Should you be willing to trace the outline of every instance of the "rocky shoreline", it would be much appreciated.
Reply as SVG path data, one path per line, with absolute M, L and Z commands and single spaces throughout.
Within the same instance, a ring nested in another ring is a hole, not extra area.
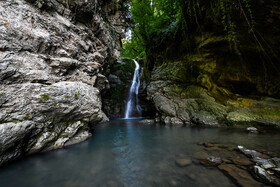
M 279 173 L 280 165 L 280 159 L 279 154 L 265 150 L 258 152 L 254 150 L 249 150 L 242 146 L 232 146 L 216 144 L 206 143 L 199 143 L 200 146 L 204 146 L 206 151 L 211 155 L 212 154 L 218 155 L 218 152 L 225 152 L 220 156 L 209 156 L 201 161 L 202 164 L 211 167 L 217 167 L 227 175 L 234 181 L 239 185 L 244 186 L 252 185 L 257 186 L 263 186 L 261 183 L 278 186 L 280 185 L 280 171 Z

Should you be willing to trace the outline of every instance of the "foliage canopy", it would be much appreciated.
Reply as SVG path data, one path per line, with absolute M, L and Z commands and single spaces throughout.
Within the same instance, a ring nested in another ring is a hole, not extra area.
M 203 0 L 130 0 L 127 5 L 130 12 L 130 28 L 132 31 L 132 35 L 131 40 L 124 40 L 123 45 L 122 56 L 129 58 L 146 58 L 146 46 L 150 45 L 163 38 L 167 35 L 174 34 L 180 29 L 187 39 L 189 29 L 195 27 L 200 29 L 200 23 L 207 15 L 207 19 L 211 19 L 223 25 L 225 32 L 230 43 L 234 44 L 236 46 L 238 42 L 236 24 L 233 18 L 236 14 L 243 14 L 248 26 L 249 30 L 253 30 L 254 24 L 254 19 L 250 4 L 250 0 L 211 0 L 207 1 Z M 205 12 L 209 12 L 206 15 Z

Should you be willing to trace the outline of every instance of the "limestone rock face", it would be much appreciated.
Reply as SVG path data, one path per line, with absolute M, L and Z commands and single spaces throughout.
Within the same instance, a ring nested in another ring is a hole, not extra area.
M 111 6 L 99 1 L 91 0 L 87 1 L 81 0 L 70 1 L 60 0 L 35 1 L 31 0 L 7 0 L 0 2 L 0 120 L 0 165 L 24 155 L 58 148 L 85 140 L 92 135 L 89 131 L 94 125 L 106 118 L 102 110 L 100 92 L 104 91 L 109 88 L 108 78 L 110 67 L 116 60 L 120 46 L 119 40 L 112 37 L 121 37 L 121 28 L 117 34 L 113 33 L 117 28 L 109 22 L 103 21 L 102 14 L 108 11 L 103 7 L 110 8 L 108 16 L 121 20 L 121 13 L 117 11 Z
M 185 124 L 206 125 L 245 125 L 256 126 L 254 125 L 280 126 L 280 89 L 279 72 L 280 68 L 279 25 L 280 20 L 279 13 L 279 1 L 272 0 L 264 1 L 256 0 L 253 4 L 252 9 L 254 13 L 255 25 L 254 32 L 248 32 L 248 23 L 241 17 L 236 16 L 234 21 L 236 22 L 238 43 L 235 50 L 233 46 L 229 44 L 227 35 L 224 31 L 224 26 L 221 22 L 211 18 L 211 10 L 210 6 L 206 6 L 205 1 L 200 3 L 201 16 L 197 17 L 196 23 L 192 23 L 188 16 L 192 16 L 187 12 L 183 12 L 188 25 L 188 29 L 184 28 L 187 36 L 182 32 L 176 30 L 176 34 L 171 31 L 165 36 L 156 36 L 159 38 L 150 41 L 150 46 L 147 50 L 148 59 L 146 65 L 150 67 L 151 79 L 147 90 L 149 99 L 153 102 L 157 110 L 156 119 L 168 124 L 174 122 L 178 123 L 178 120 L 169 120 L 173 118 L 177 118 Z M 237 9 L 237 14 L 241 14 Z
M 149 98 L 154 104 L 161 122 L 171 125 L 177 125 L 179 124 L 194 125 L 192 124 L 216 126 L 227 124 L 225 125 L 234 125 L 238 124 L 243 125 L 263 125 L 280 126 L 280 100 L 269 97 L 255 97 L 258 99 L 251 99 L 235 95 L 224 89 L 225 97 L 219 92 L 220 96 L 215 95 L 213 92 L 201 86 L 186 82 L 181 82 L 177 81 L 178 75 L 173 77 L 167 77 L 163 75 L 163 72 L 168 71 L 172 72 L 173 69 L 172 62 L 170 62 L 170 68 L 164 64 L 162 66 L 155 68 L 152 74 L 152 80 L 148 87 L 147 91 Z M 164 67 L 165 71 L 156 71 Z M 220 100 L 221 98 L 225 100 L 222 103 Z M 164 77 L 161 81 L 158 77 Z M 184 65 L 182 64 L 177 66 L 180 67 Z M 230 97 L 226 94 L 230 93 Z

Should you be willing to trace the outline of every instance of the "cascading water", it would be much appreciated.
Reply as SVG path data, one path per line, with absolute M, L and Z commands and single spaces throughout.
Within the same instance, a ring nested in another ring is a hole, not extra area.
M 135 64 L 136 67 L 135 68 L 134 74 L 132 82 L 130 89 L 129 97 L 127 102 L 125 115 L 125 119 L 127 119 L 131 118 L 132 113 L 136 107 L 137 113 L 141 115 L 142 108 L 139 106 L 138 101 L 138 95 L 140 84 L 140 78 L 141 74 L 139 72 L 140 67 L 137 61 L 135 60 L 133 60 Z

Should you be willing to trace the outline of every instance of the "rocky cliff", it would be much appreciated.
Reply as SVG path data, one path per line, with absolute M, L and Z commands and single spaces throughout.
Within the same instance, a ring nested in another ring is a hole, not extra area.
M 246 5 L 238 4 L 238 1 L 233 1 L 234 16 L 232 20 L 235 24 L 237 33 L 230 33 L 236 40 L 231 40 L 225 31 L 225 27 L 217 14 L 219 9 L 214 7 L 210 2 L 199 1 L 199 14 L 195 17 L 185 11 L 193 9 L 184 8 L 184 20 L 186 20 L 176 32 L 166 34 L 158 39 L 152 40 L 147 52 L 149 58 L 148 63 L 152 72 L 151 81 L 148 87 L 148 96 L 157 109 L 157 121 L 162 121 L 168 124 L 174 124 L 181 125 L 185 124 L 214 125 L 263 125 L 280 126 L 280 83 L 279 79 L 280 71 L 279 28 L 280 18 L 280 5 L 278 1 L 271 0 L 267 1 L 254 1 L 250 7 L 254 18 L 254 30 L 248 20 L 249 14 L 244 10 Z M 188 20 L 196 20 L 192 22 Z
M 111 66 L 119 56 L 120 40 L 123 30 L 121 26 L 122 20 L 121 1 L 78 0 L 71 1 L 61 0 L 41 0 L 37 1 L 31 0 L 6 0 L 0 2 L 0 165 L 25 155 L 58 148 L 85 140 L 91 135 L 90 131 L 91 127 L 101 121 L 105 116 L 101 109 L 102 107 L 100 92 L 109 88 L 107 77 Z

